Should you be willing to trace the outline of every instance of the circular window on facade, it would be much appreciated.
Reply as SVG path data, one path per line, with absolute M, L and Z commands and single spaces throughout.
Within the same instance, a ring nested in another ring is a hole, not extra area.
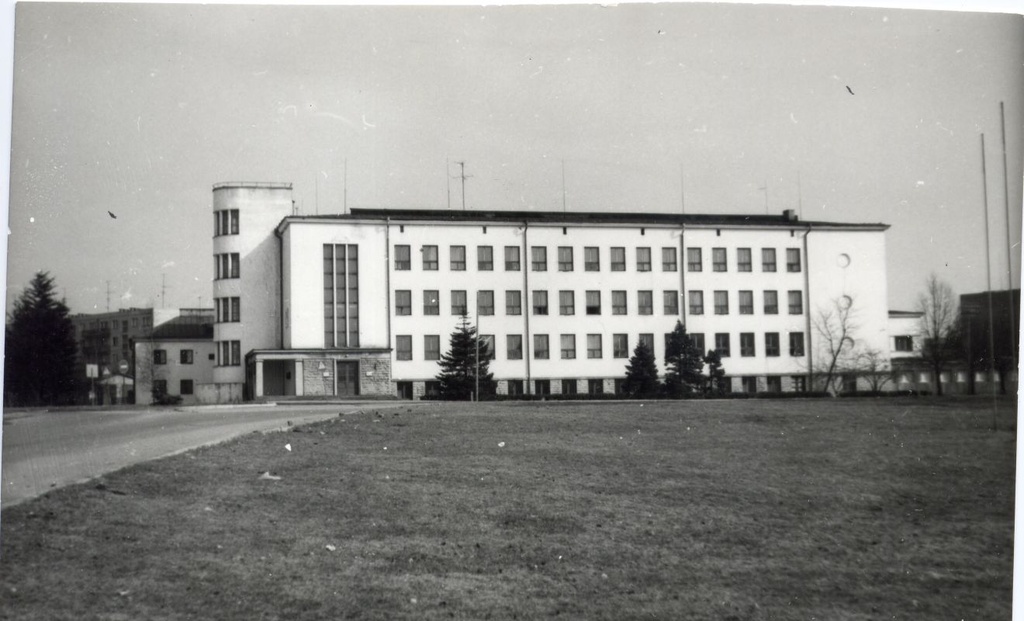
M 842 253 L 838 256 L 837 261 L 838 265 L 842 268 L 845 268 L 849 265 L 851 260 L 849 254 Z

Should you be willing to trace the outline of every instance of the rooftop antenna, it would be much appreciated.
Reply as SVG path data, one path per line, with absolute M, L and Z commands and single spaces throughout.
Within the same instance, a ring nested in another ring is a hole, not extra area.
M 110 313 L 110 292 L 111 294 L 110 286 L 110 282 L 108 279 L 106 282 L 106 311 Z
M 347 157 L 344 160 L 344 180 L 343 184 L 344 188 L 343 193 L 343 214 L 348 214 L 347 205 Z
M 319 176 L 318 173 L 315 177 L 315 212 L 317 216 L 319 212 L 319 194 L 318 190 L 319 184 Z
M 685 173 L 683 164 L 680 164 L 680 173 L 681 195 L 681 213 L 685 215 Z
M 1013 303 L 1013 289 L 1012 264 L 1011 215 L 1009 201 L 1006 136 L 1004 104 L 1001 100 L 1000 107 L 1002 134 L 1002 148 L 1004 180 L 1004 195 L 1006 214 L 1006 224 L 1008 268 L 1008 288 L 1007 292 L 1009 297 L 1008 312 L 1010 320 L 1010 341 L 1013 364 L 1012 369 L 1017 370 L 1017 352 L 1016 345 L 1018 338 L 1015 322 Z
M 566 212 L 566 193 L 565 170 L 565 162 L 564 157 L 561 161 L 562 185 L 562 193 L 563 213 Z
M 466 210 L 465 193 L 465 182 L 467 178 L 471 178 L 473 175 L 467 176 L 465 173 L 465 161 L 460 161 L 455 163 L 460 165 L 460 176 L 462 183 L 462 208 L 464 212 Z
M 802 191 L 800 171 L 798 170 L 797 174 L 798 188 L 798 213 L 800 218 L 802 219 Z
M 165 308 L 165 303 L 166 289 L 168 288 L 166 284 L 166 274 L 164 273 L 162 274 L 161 291 L 161 308 Z
M 446 170 L 447 194 L 447 209 L 450 210 L 451 208 L 450 185 L 451 176 L 450 175 L 450 162 L 448 157 L 446 157 Z
M 763 187 L 757 188 L 764 191 L 765 195 L 765 212 L 767 216 L 768 214 L 768 182 L 766 178 Z

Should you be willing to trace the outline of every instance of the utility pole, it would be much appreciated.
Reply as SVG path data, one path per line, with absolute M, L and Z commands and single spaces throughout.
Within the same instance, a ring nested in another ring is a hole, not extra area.
M 110 282 L 108 279 L 106 282 L 106 312 L 110 312 Z
M 1012 370 L 1017 371 L 1017 356 L 1016 345 L 1018 341 L 1014 311 L 1014 305 L 1012 267 L 1011 217 L 1008 188 L 1007 154 L 1006 137 L 1004 104 L 1001 100 L 1000 105 L 1002 136 L 1002 147 L 1004 182 L 1004 195 L 1006 214 L 1006 223 L 1008 270 L 1008 313 L 1010 321 L 1010 337 L 1009 342 L 1012 358 Z
M 996 394 L 994 376 L 994 360 L 995 356 L 992 293 L 991 266 L 989 224 L 989 218 L 987 196 L 987 182 L 984 133 L 981 133 L 981 158 L 982 166 L 983 198 L 985 213 L 986 264 L 987 279 L 988 323 L 987 329 L 989 340 L 989 382 L 991 386 L 993 401 L 993 414 L 992 425 L 993 431 L 997 430 L 996 407 Z
M 473 175 L 467 176 L 465 173 L 465 161 L 460 161 L 455 163 L 460 166 L 460 173 L 459 177 L 461 178 L 462 186 L 462 208 L 464 212 L 466 210 L 465 191 L 465 182 L 467 178 L 471 178 Z

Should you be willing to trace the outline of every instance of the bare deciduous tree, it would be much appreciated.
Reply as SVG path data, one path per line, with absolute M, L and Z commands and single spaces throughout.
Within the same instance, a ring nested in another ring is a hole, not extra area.
M 819 308 L 812 322 L 817 336 L 819 355 L 815 357 L 815 373 L 822 382 L 821 389 L 832 394 L 839 391 L 838 381 L 840 373 L 855 367 L 855 343 L 854 338 L 857 328 L 853 299 L 847 295 L 833 300 L 828 308 Z
M 893 379 L 892 372 L 889 360 L 881 351 L 871 348 L 866 348 L 856 355 L 858 375 L 867 381 L 869 388 L 872 392 L 881 392 Z
M 918 310 L 923 313 L 920 325 L 920 334 L 922 338 L 921 356 L 932 372 L 937 395 L 943 395 L 941 374 L 957 356 L 959 348 L 958 315 L 956 299 L 951 287 L 932 273 L 927 280 L 925 292 L 918 297 Z

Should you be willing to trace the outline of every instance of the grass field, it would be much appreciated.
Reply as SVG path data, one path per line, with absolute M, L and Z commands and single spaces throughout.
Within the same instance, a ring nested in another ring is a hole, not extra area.
M 1010 619 L 1015 445 L 1015 403 L 1000 403 L 998 432 L 993 432 L 990 400 L 839 400 L 460 405 L 432 404 L 375 413 L 372 408 L 313 426 L 246 438 L 134 467 L 3 511 L 0 568 L 0 616 L 20 619 L 532 619 L 544 617 L 587 619 Z

